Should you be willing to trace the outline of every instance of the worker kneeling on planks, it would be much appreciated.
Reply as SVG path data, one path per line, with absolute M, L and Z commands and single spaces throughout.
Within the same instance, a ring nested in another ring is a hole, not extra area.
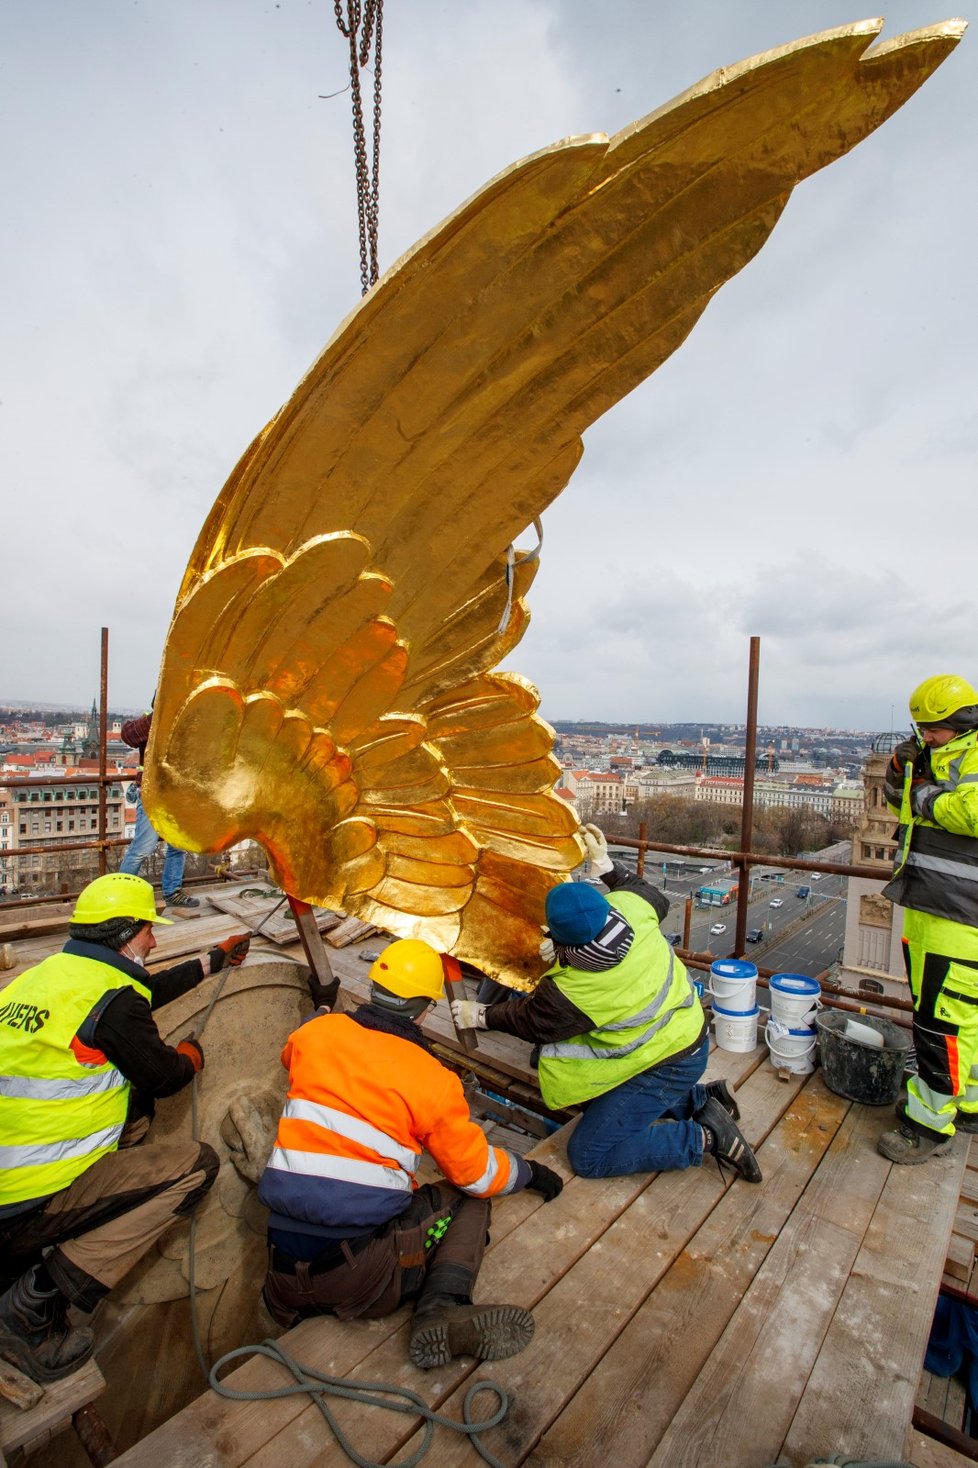
M 540 950 L 549 966 L 532 994 L 489 1005 L 467 1000 L 451 1004 L 457 1026 L 505 1031 L 540 1045 L 539 1078 L 543 1100 L 554 1110 L 582 1104 L 584 1113 L 568 1143 L 568 1157 L 578 1175 L 592 1178 L 699 1166 L 709 1154 L 755 1184 L 763 1180 L 756 1158 L 736 1125 L 740 1111 L 724 1080 L 701 1084 L 710 1051 L 705 1016 L 682 963 L 659 929 L 670 905 L 664 893 L 609 858 L 605 837 L 595 825 L 583 827 L 592 872 L 610 889 L 610 898 L 585 881 L 561 883 L 547 892 L 546 911 L 550 935 Z
M 174 1221 L 192 1213 L 212 1186 L 219 1166 L 215 1151 L 203 1143 L 144 1143 L 156 1099 L 185 1088 L 204 1064 L 201 1047 L 189 1038 L 172 1047 L 162 1041 L 150 1011 L 195 988 L 205 977 L 244 960 L 250 940 L 243 934 L 226 939 L 204 956 L 149 975 L 143 964 L 155 945 L 153 926 L 158 921 L 152 885 L 136 876 L 114 872 L 90 882 L 78 897 L 64 950 L 18 976 L 0 994 L 0 1271 L 0 1355 L 41 1384 L 69 1375 L 93 1353 L 92 1329 L 69 1325 L 68 1305 L 89 1313 Z
M 424 941 L 408 939 L 392 942 L 371 966 L 371 999 L 348 1016 L 326 1012 L 335 996 L 322 989 L 323 1006 L 290 1036 L 281 1055 L 289 1074 L 289 1092 L 258 1195 L 269 1208 L 269 1265 L 262 1297 L 274 1318 L 287 1328 L 309 1315 L 334 1314 L 342 1319 L 387 1316 L 405 1299 L 416 1300 L 409 1354 L 419 1368 L 439 1367 L 459 1354 L 495 1360 L 520 1352 L 532 1338 L 533 1316 L 519 1305 L 473 1305 L 472 1294 L 487 1240 L 491 1198 L 531 1188 L 550 1201 L 561 1192 L 562 1178 L 546 1167 L 491 1145 L 470 1116 L 459 1078 L 435 1058 L 420 1027 L 432 1004 L 445 993 L 440 955 Z M 446 1177 L 418 1187 L 414 1176 L 426 1148 Z

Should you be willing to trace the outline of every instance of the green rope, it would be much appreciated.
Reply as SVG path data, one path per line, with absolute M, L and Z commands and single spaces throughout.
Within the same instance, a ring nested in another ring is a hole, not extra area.
M 480 1441 L 480 1433 L 503 1422 L 508 1410 L 510 1398 L 502 1386 L 490 1380 L 480 1380 L 470 1385 L 463 1401 L 463 1423 L 435 1412 L 414 1390 L 392 1384 L 364 1382 L 355 1387 L 345 1381 L 301 1365 L 289 1356 L 277 1341 L 268 1339 L 261 1344 L 241 1347 L 228 1352 L 217 1361 L 209 1373 L 209 1384 L 214 1391 L 230 1400 L 257 1401 L 307 1394 L 327 1423 L 344 1452 L 358 1468 L 384 1468 L 384 1464 L 362 1456 L 343 1433 L 324 1398 L 332 1396 L 405 1414 L 418 1415 L 424 1422 L 422 1442 L 414 1454 L 397 1464 L 395 1468 L 415 1468 L 428 1452 L 436 1424 L 466 1435 L 482 1459 L 493 1468 L 506 1468 Z M 238 1357 L 263 1355 L 284 1365 L 294 1377 L 294 1384 L 261 1391 L 237 1391 L 218 1380 L 218 1373 L 223 1366 Z M 485 1419 L 473 1420 L 472 1405 L 477 1394 L 491 1390 L 500 1403 L 494 1414 Z

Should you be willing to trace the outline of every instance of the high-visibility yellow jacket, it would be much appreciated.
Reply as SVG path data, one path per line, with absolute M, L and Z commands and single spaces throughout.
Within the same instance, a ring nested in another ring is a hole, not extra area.
M 942 746 L 929 748 L 929 780 L 941 793 L 927 799 L 928 815 L 917 815 L 910 806 L 914 768 L 906 765 L 894 875 L 883 893 L 897 904 L 936 919 L 930 947 L 951 957 L 978 958 L 978 731 L 968 731 Z M 917 778 L 921 773 L 922 760 L 917 760 Z
M 92 1043 L 99 1014 L 124 985 L 150 1000 L 150 990 L 118 969 L 94 959 L 61 952 L 16 978 L 0 994 L 0 1206 L 42 1198 L 61 1190 L 117 1144 L 128 1114 L 129 1081 Z
M 399 1215 L 409 1204 L 423 1149 L 427 1150 L 450 1182 L 474 1197 L 488 1198 L 522 1187 L 519 1158 L 488 1143 L 482 1130 L 471 1119 L 459 1078 L 423 1048 L 400 1036 L 366 1028 L 348 1015 L 326 1015 L 306 1022 L 288 1038 L 281 1057 L 289 1072 L 289 1091 L 275 1143 L 259 1187 L 259 1197 L 272 1211 L 272 1221 L 354 1231 L 382 1224 Z
M 543 1045 L 540 1056 L 539 1079 L 543 1099 L 550 1108 L 559 1109 L 600 1095 L 694 1045 L 703 1031 L 705 1020 L 700 1002 L 686 975 L 685 968 L 661 933 L 655 910 L 637 892 L 611 892 L 607 901 L 624 916 L 634 930 L 634 940 L 623 960 L 612 968 L 593 973 L 557 965 L 546 973 L 569 1000 L 593 1020 L 593 1030 L 568 1040 Z

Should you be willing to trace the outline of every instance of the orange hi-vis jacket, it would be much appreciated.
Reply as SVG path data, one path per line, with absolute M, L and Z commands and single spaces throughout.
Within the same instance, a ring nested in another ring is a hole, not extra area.
M 417 1184 L 414 1176 L 425 1148 L 450 1182 L 475 1197 L 486 1198 L 519 1190 L 525 1183 L 527 1169 L 514 1154 L 489 1145 L 482 1130 L 471 1120 L 460 1080 L 422 1047 L 396 1035 L 367 1028 L 345 1015 L 327 1015 L 310 1020 L 290 1035 L 281 1054 L 291 1082 L 274 1147 L 260 1183 L 259 1196 L 277 1221 L 353 1232 L 380 1225 L 404 1211 Z

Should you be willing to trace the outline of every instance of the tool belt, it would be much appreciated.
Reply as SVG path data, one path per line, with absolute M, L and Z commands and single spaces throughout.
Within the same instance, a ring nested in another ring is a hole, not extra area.
M 269 1251 L 269 1267 L 264 1294 L 266 1303 L 278 1322 L 290 1325 L 305 1315 L 331 1313 L 342 1319 L 381 1316 L 396 1308 L 404 1294 L 417 1290 L 424 1276 L 427 1227 L 431 1220 L 427 1218 L 403 1229 L 393 1219 L 381 1233 L 340 1240 L 311 1261 L 298 1260 L 273 1245 Z
M 375 1234 L 365 1234 L 328 1243 L 322 1252 L 308 1263 L 310 1276 L 315 1277 L 350 1262 L 375 1240 Z M 270 1245 L 270 1267 L 279 1273 L 295 1275 L 297 1264 L 303 1262 L 279 1247 Z

